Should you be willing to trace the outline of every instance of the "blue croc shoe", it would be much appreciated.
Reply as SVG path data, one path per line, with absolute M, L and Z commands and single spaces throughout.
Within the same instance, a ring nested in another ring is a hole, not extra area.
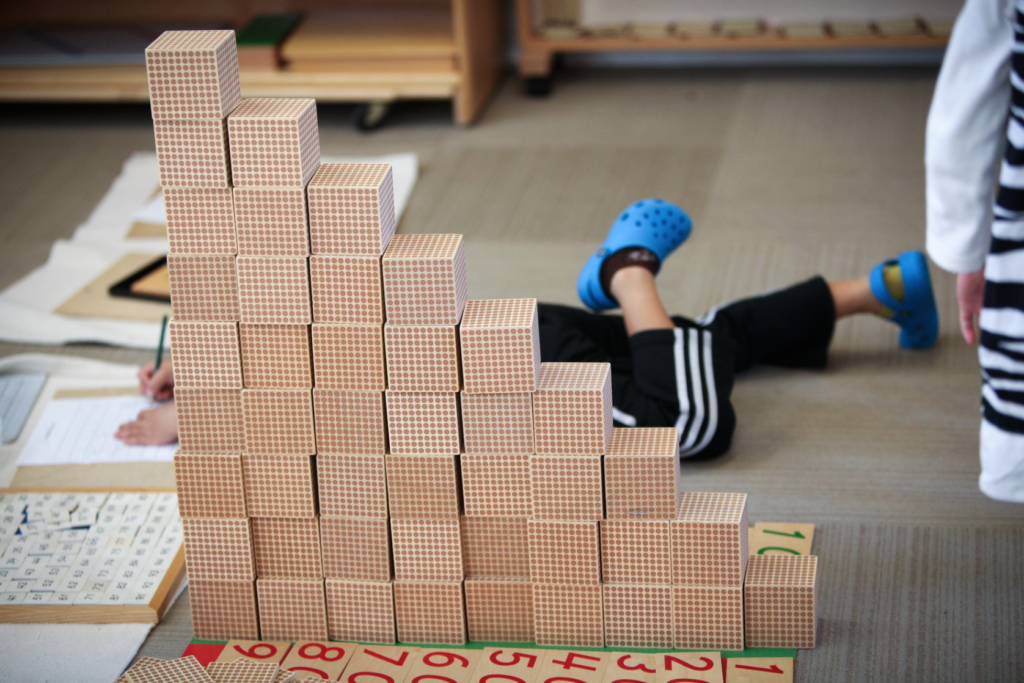
M 600 281 L 601 267 L 608 256 L 624 248 L 641 247 L 648 249 L 658 257 L 658 270 L 669 254 L 688 238 L 692 229 L 692 221 L 686 213 L 672 203 L 658 199 L 645 199 L 636 202 L 623 211 L 613 224 L 605 241 L 586 263 L 578 278 L 577 288 L 581 301 L 590 309 L 599 311 L 618 307 L 617 302 L 604 291 Z
M 910 251 L 900 255 L 897 260 L 886 261 L 879 264 L 871 271 L 869 279 L 872 292 L 879 301 L 895 313 L 891 320 L 902 328 L 899 341 L 905 349 L 922 349 L 930 347 L 936 342 L 938 334 L 938 316 L 926 258 L 921 251 Z M 884 279 L 884 267 L 898 264 L 904 287 L 904 296 L 902 302 L 895 300 L 886 287 Z

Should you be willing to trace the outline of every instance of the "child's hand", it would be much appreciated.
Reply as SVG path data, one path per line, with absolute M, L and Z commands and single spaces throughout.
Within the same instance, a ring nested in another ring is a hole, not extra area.
M 148 363 L 139 370 L 138 375 L 140 382 L 140 392 L 156 401 L 164 401 L 173 397 L 174 387 L 173 368 L 169 357 L 165 357 L 162 361 L 160 369 L 154 372 L 155 362 Z
M 175 403 L 171 402 L 152 409 L 141 411 L 135 421 L 123 424 L 118 429 L 114 436 L 128 445 L 161 445 L 173 443 L 177 440 L 176 410 Z
M 973 345 L 977 343 L 978 337 L 976 329 L 984 301 L 985 278 L 984 267 L 976 271 L 958 274 L 956 282 L 956 291 L 959 308 L 959 321 L 962 334 L 966 342 Z

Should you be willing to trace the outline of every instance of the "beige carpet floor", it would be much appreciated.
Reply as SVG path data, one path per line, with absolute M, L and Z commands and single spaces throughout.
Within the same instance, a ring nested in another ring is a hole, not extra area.
M 422 161 L 421 178 L 400 228 L 404 232 L 465 233 L 471 298 L 527 296 L 573 304 L 577 270 L 620 210 L 632 200 L 654 195 L 680 203 L 695 218 L 695 234 L 665 266 L 658 283 L 671 311 L 696 316 L 712 305 L 818 274 L 831 278 L 853 277 L 890 255 L 923 245 L 923 129 L 936 73 L 934 69 L 822 69 L 820 70 L 566 71 L 549 100 L 527 99 L 510 80 L 478 126 L 454 129 L 446 104 L 398 106 L 385 128 L 369 136 L 351 130 L 344 107 L 320 107 L 322 151 L 358 155 L 416 150 Z M 751 520 L 809 521 L 821 524 L 815 545 L 822 562 L 820 647 L 799 653 L 798 681 L 1024 680 L 1024 507 L 990 501 L 977 491 L 978 372 L 975 354 L 957 335 L 952 277 L 933 269 L 943 334 L 934 350 L 911 353 L 898 348 L 896 327 L 871 317 L 840 322 L 829 369 L 817 373 L 759 369 L 739 380 L 733 396 L 740 422 L 732 451 L 719 461 L 686 466 L 689 489 L 741 491 L 751 494 Z M 44 259 L 51 240 L 69 234 L 102 195 L 130 151 L 154 148 L 148 112 L 141 107 L 8 107 L 0 112 L 0 286 L 8 285 Z M 175 653 L 188 639 L 187 602 L 147 642 L 145 652 Z M 149 353 L 76 346 L 53 350 L 131 362 L 148 361 Z M 0 355 L 39 348 L 0 344 Z

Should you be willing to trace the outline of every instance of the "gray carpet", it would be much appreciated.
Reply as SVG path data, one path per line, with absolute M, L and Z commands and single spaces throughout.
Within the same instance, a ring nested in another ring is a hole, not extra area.
M 412 150 L 422 158 L 421 178 L 399 230 L 406 232 L 461 232 L 467 236 L 467 271 L 471 298 L 527 296 L 573 304 L 576 272 L 623 206 L 645 195 L 680 202 L 695 218 L 695 234 L 663 268 L 658 283 L 669 310 L 695 316 L 722 302 L 821 273 L 829 278 L 854 277 L 889 255 L 923 245 L 923 132 L 935 69 L 719 70 L 565 71 L 558 77 L 553 98 L 539 101 L 522 96 L 515 81 L 505 85 L 479 126 L 452 128 L 447 104 L 413 104 L 397 107 L 385 128 L 369 136 L 351 130 L 346 107 L 320 106 L 322 150 L 328 154 L 378 154 Z M 896 327 L 872 317 L 840 322 L 828 369 L 815 373 L 760 369 L 739 379 L 733 396 L 740 422 L 731 452 L 718 461 L 685 466 L 688 489 L 749 492 L 752 520 L 810 521 L 819 524 L 815 551 L 822 559 L 820 646 L 798 655 L 798 681 L 1024 680 L 1022 506 L 996 503 L 977 492 L 978 369 L 974 350 L 964 345 L 956 330 L 952 277 L 933 269 L 943 326 L 936 348 L 915 354 L 898 348 Z M 0 143 L 9 162 L 0 169 L 0 287 L 9 284 L 43 260 L 53 238 L 69 235 L 103 194 L 130 151 L 153 148 L 151 123 L 143 107 L 10 107 L 0 112 Z M 147 642 L 143 653 L 174 654 L 188 640 L 187 601 L 182 600 Z M 150 360 L 147 353 L 83 346 L 58 350 L 125 362 Z M 39 348 L 0 343 L 1 355 Z

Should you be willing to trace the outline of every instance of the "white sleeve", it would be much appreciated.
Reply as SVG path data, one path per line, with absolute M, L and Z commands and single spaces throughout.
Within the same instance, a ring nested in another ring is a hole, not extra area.
M 938 79 L 927 122 L 925 162 L 926 176 L 927 250 L 933 261 L 945 270 L 959 273 L 975 271 L 983 265 L 990 241 L 993 203 L 1005 135 L 1010 96 L 1010 62 L 1013 45 L 1013 31 L 1008 12 L 1013 11 L 1013 3 L 1006 0 L 967 0 L 955 24 Z

